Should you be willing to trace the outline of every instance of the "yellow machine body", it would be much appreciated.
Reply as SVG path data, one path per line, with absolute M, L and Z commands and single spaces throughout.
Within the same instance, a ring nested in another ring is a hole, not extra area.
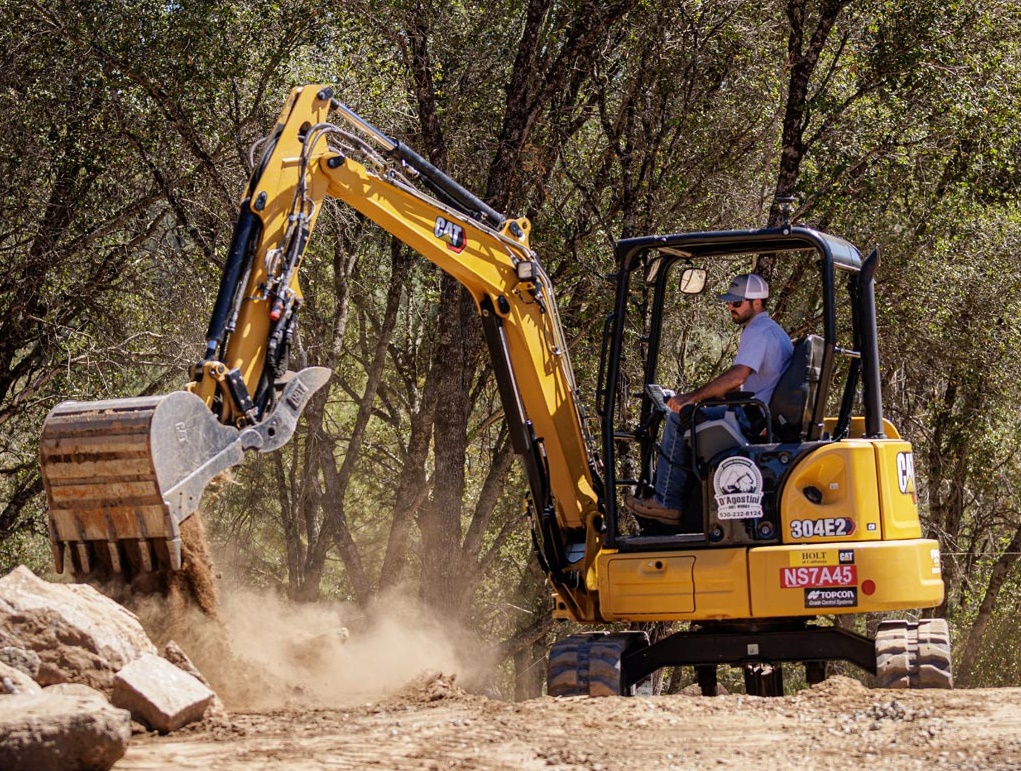
M 938 542 L 920 537 L 910 445 L 899 438 L 874 440 L 858 439 L 823 445 L 801 459 L 791 473 L 780 499 L 784 545 L 741 548 L 676 550 L 631 554 L 605 549 L 598 556 L 590 583 L 598 587 L 601 618 L 608 621 L 746 619 L 847 614 L 910 609 L 939 605 L 944 591 Z M 815 505 L 800 492 L 809 485 L 823 491 L 823 499 Z

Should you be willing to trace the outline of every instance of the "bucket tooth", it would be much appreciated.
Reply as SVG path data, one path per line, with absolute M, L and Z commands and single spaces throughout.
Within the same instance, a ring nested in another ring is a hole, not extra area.
M 88 544 L 82 541 L 78 541 L 75 545 L 78 557 L 79 570 L 83 573 L 87 573 L 91 572 L 91 563 Z
M 52 555 L 56 572 L 61 575 L 64 571 L 64 564 L 65 542 L 61 541 L 57 535 L 54 521 L 52 516 L 47 518 Z
M 122 573 L 122 567 L 118 542 L 118 534 L 111 515 L 108 511 L 106 515 L 107 532 L 108 536 L 107 547 L 110 565 L 113 572 L 118 573 Z
M 173 539 L 169 539 L 166 543 L 168 549 L 171 568 L 176 571 L 182 569 L 182 543 L 180 537 Z
M 140 539 L 138 542 L 141 567 L 144 572 L 152 572 L 153 568 L 153 560 L 152 556 L 151 545 L 149 541 L 145 539 Z
M 114 572 L 118 573 L 122 573 L 122 567 L 119 550 L 118 541 L 112 540 L 107 542 L 107 545 L 111 567 Z
M 62 542 L 51 542 L 51 551 L 55 569 L 58 574 L 63 574 L 64 570 L 64 560 L 65 544 Z

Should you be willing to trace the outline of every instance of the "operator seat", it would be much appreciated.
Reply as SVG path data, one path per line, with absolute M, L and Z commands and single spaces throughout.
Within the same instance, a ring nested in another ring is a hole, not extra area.
M 804 442 L 811 427 L 812 416 L 819 392 L 824 344 L 823 338 L 817 335 L 806 335 L 795 342 L 790 362 L 779 380 L 768 405 L 773 427 L 774 442 Z M 732 408 L 721 418 L 703 421 L 696 420 L 696 458 L 699 464 L 706 464 L 720 452 L 746 446 L 762 439 L 750 438 L 743 433 Z M 738 392 L 727 397 L 751 396 L 743 392 Z
M 817 335 L 807 335 L 795 342 L 791 360 L 773 392 L 769 405 L 775 440 L 782 442 L 800 442 L 805 440 L 811 426 L 812 416 L 819 394 L 824 346 L 824 339 Z

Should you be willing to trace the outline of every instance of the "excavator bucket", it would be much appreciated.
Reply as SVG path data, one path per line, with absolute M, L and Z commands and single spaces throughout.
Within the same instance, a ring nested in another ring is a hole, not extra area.
M 123 574 L 126 580 L 143 571 L 182 569 L 180 524 L 197 509 L 203 490 L 215 476 L 242 461 L 245 449 L 273 450 L 288 442 L 308 399 L 330 376 L 326 368 L 307 368 L 289 381 L 272 413 L 262 423 L 240 430 L 220 423 L 201 398 L 184 390 L 161 396 L 57 404 L 44 423 L 40 447 L 40 463 L 47 496 L 50 539 L 56 570 L 63 573 L 69 557 L 71 568 L 77 575 L 97 571 Z
M 68 549 L 75 573 L 89 573 L 100 566 L 114 572 L 151 571 L 158 562 L 174 570 L 181 569 L 180 523 L 198 507 L 198 499 L 174 494 L 184 480 L 200 471 L 198 495 L 212 477 L 243 459 L 238 430 L 222 425 L 198 396 L 183 391 L 161 396 L 90 402 L 65 402 L 56 406 L 45 420 L 39 456 L 49 503 L 49 526 L 55 566 L 62 573 Z

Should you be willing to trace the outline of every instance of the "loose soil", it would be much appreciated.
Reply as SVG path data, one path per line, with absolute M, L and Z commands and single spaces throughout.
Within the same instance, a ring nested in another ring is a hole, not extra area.
M 295 704 L 285 709 L 233 712 L 227 721 L 204 723 L 170 736 L 137 735 L 115 771 L 152 771 L 165 768 L 214 770 L 267 769 L 460 769 L 501 770 L 540 769 L 637 770 L 729 767 L 765 769 L 1021 769 L 1021 688 L 938 691 L 871 690 L 841 675 L 782 699 L 732 695 L 709 698 L 688 695 L 624 698 L 541 698 L 516 703 L 465 693 L 450 675 L 425 676 L 388 698 L 345 708 L 305 708 Z
M 779 771 L 807 769 L 1021 769 L 1021 688 L 958 690 L 874 690 L 838 674 L 815 686 L 778 699 L 731 694 L 709 698 L 691 694 L 600 698 L 542 698 L 513 702 L 469 692 L 460 684 L 484 680 L 492 664 L 468 635 L 408 605 L 404 594 L 381 598 L 378 611 L 359 615 L 349 607 L 320 604 L 295 606 L 238 588 L 217 592 L 210 568 L 168 594 L 130 603 L 158 646 L 177 641 L 224 701 L 227 709 L 169 736 L 137 733 L 114 771 L 153 771 L 171 768 L 207 771 L 349 769 L 615 771 L 730 767 Z

